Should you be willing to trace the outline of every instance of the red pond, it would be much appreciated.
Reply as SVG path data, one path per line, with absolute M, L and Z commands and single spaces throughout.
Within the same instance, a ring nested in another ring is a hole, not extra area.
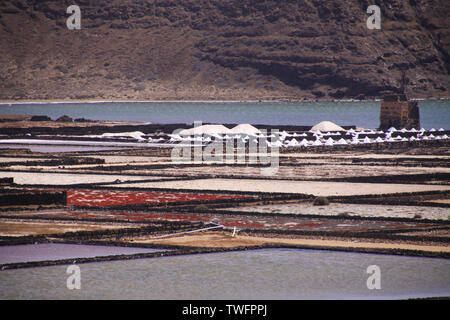
M 233 195 L 205 194 L 189 193 L 154 192 L 128 191 L 100 190 L 67 190 L 67 205 L 72 206 L 99 207 L 148 204 L 160 204 L 176 202 L 209 201 L 227 199 L 241 199 L 248 198 L 251 196 Z

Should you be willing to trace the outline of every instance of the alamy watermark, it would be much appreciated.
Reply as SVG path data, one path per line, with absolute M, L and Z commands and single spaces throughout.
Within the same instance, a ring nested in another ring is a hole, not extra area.
M 66 279 L 66 285 L 69 290 L 77 289 L 77 290 L 81 289 L 81 270 L 79 266 L 75 265 L 71 265 L 67 267 L 66 272 L 66 273 L 71 275 Z
M 378 265 L 371 265 L 367 267 L 366 272 L 370 275 L 367 280 L 366 284 L 368 289 L 370 290 L 377 289 L 381 289 L 381 271 Z
M 77 5 L 72 5 L 67 8 L 66 12 L 67 14 L 71 14 L 66 21 L 66 25 L 69 30 L 77 30 L 81 29 L 81 10 L 79 6 Z
M 366 24 L 367 28 L 371 30 L 376 29 L 381 29 L 381 10 L 379 6 L 375 5 L 370 5 L 367 9 L 367 13 L 372 15 L 367 18 Z
M 226 133 L 201 132 L 201 122 L 194 122 L 194 129 L 199 128 L 196 134 L 186 135 L 182 134 L 183 129 L 177 129 L 172 132 L 172 138 L 176 137 L 178 141 L 177 145 L 172 149 L 171 156 L 172 162 L 178 163 L 180 162 L 198 164 L 238 164 L 261 165 L 261 174 L 265 176 L 270 176 L 277 173 L 279 166 L 279 152 L 280 142 L 278 130 L 271 130 L 269 135 L 265 129 L 260 130 L 257 134 L 238 133 L 234 134 Z
M 66 21 L 66 25 L 69 30 L 77 30 L 81 29 L 81 8 L 77 5 L 71 5 L 66 9 L 66 13 L 71 15 Z M 376 29 L 381 29 L 381 8 L 377 5 L 371 5 L 367 7 L 366 13 L 371 14 L 366 21 L 367 28 L 371 30 Z
M 66 21 L 66 25 L 69 30 L 81 30 L 81 8 L 77 5 L 70 5 L 66 10 L 66 14 L 71 14 Z M 381 29 L 381 8 L 377 5 L 371 5 L 367 8 L 366 13 L 371 14 L 366 21 L 367 28 L 371 30 L 376 29 Z

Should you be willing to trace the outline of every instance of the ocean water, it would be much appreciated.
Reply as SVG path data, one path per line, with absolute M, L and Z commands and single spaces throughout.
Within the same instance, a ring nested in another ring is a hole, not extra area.
M 342 126 L 353 125 L 366 128 L 378 128 L 379 122 L 380 101 L 354 101 L 352 102 L 104 102 L 82 103 L 39 103 L 17 104 L 0 104 L 0 114 L 15 114 L 48 115 L 54 120 L 64 114 L 74 118 L 85 118 L 95 120 L 126 121 L 135 121 L 164 124 L 173 123 L 184 123 L 191 124 L 195 121 L 201 121 L 205 123 L 242 123 L 276 125 L 288 125 L 311 126 L 326 120 L 331 121 Z M 421 121 L 421 126 L 427 129 L 436 128 L 450 129 L 450 100 L 424 100 L 419 102 Z
M 216 299 L 220 300 L 253 299 L 399 299 L 438 296 L 450 296 L 450 260 L 442 259 L 314 250 L 286 249 L 262 249 L 258 250 L 179 256 L 97 263 L 79 264 L 81 275 L 81 290 L 69 290 L 66 286 L 67 275 L 66 271 L 68 266 L 57 266 L 0 271 L 0 299 L 182 299 L 193 300 Z M 372 275 L 367 272 L 367 268 L 372 265 L 378 266 L 380 271 L 380 289 L 369 289 L 367 285 L 368 278 Z

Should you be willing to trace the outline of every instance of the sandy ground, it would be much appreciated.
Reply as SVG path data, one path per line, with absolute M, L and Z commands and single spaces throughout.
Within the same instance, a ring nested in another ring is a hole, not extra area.
M 370 205 L 360 204 L 351 204 L 331 203 L 327 206 L 315 206 L 310 203 L 288 203 L 284 204 L 277 204 L 254 206 L 243 206 L 220 209 L 217 210 L 258 212 L 265 213 L 282 213 L 304 215 L 317 215 L 332 216 L 343 215 L 367 217 L 383 217 L 412 218 L 418 214 L 423 219 L 447 220 L 450 215 L 450 208 L 415 206 Z M 450 203 L 448 199 L 442 203 Z M 437 202 L 442 200 L 433 200 L 432 202 Z
M 450 204 L 450 199 L 436 199 L 438 200 L 434 200 L 424 201 L 426 202 L 437 203 Z M 450 213 L 450 209 L 448 209 L 449 211 L 449 215 Z
M 104 230 L 109 229 L 115 229 L 126 228 L 123 226 L 106 225 L 75 223 L 77 224 L 70 223 L 48 222 L 34 222 L 26 221 L 28 222 L 18 221 L 10 221 L 0 220 L 0 236 L 23 236 L 45 234 L 49 234 L 69 232 L 82 231 Z
M 10 157 L 0 157 L 0 163 L 4 163 L 19 162 L 34 161 L 45 160 L 47 159 L 31 158 L 32 157 L 28 158 Z
M 344 196 L 374 194 L 378 194 L 401 193 L 440 190 L 450 190 L 450 186 L 442 186 L 403 184 L 356 183 L 338 182 L 289 181 L 283 180 L 272 181 L 268 180 L 236 179 L 199 179 L 195 180 L 157 182 L 139 183 L 133 184 L 109 185 L 112 187 L 126 188 L 126 187 L 149 188 L 184 189 L 203 190 L 212 190 L 229 191 L 287 193 L 310 194 L 317 196 Z
M 169 238 L 157 239 L 136 239 L 132 242 L 166 244 L 174 245 L 212 247 L 224 247 L 255 246 L 266 244 L 278 244 L 301 245 L 319 247 L 365 248 L 394 249 L 416 250 L 434 252 L 450 252 L 450 246 L 409 244 L 399 243 L 392 243 L 370 242 L 363 240 L 357 242 L 353 241 L 326 240 L 314 239 L 308 239 L 268 238 L 252 236 L 248 236 L 238 235 L 232 238 L 230 233 L 224 233 L 204 232 L 200 234 L 183 235 Z

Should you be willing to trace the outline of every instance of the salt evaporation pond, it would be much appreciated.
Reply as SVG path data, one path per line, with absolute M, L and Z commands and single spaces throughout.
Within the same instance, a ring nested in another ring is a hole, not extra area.
M 79 146 L 72 146 L 50 145 L 44 145 L 22 144 L 6 144 L 4 145 L 0 145 L 0 149 L 28 149 L 32 152 L 46 153 L 67 152 L 85 152 L 102 151 L 106 151 L 125 150 L 128 148 L 122 147 L 101 147 Z
M 67 277 L 66 266 L 58 266 L 0 271 L 0 299 L 196 299 L 379 299 L 393 299 L 450 295 L 450 260 L 442 259 L 314 250 L 286 249 L 264 249 L 258 250 L 178 256 L 97 263 L 80 264 L 81 272 L 81 290 L 69 290 L 66 286 Z M 381 289 L 368 290 L 366 283 L 368 276 L 366 268 L 370 265 L 378 265 L 381 271 Z
M 38 261 L 55 260 L 74 259 L 82 257 L 85 258 L 89 258 L 101 256 L 105 256 L 129 254 L 145 253 L 163 251 L 167 251 L 165 250 L 148 248 L 126 247 L 109 246 L 89 245 L 65 244 L 47 243 L 45 244 L 32 244 L 22 245 L 0 246 L 0 264 Z

